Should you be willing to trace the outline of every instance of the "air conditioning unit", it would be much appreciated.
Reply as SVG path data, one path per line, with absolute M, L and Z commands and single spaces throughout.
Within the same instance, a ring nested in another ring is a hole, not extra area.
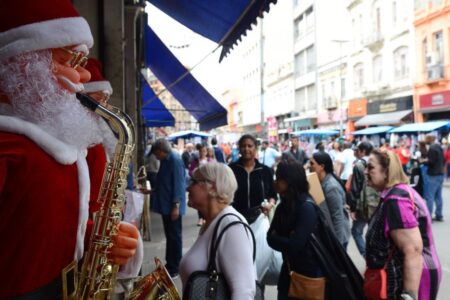
M 440 61 L 439 57 L 439 53 L 436 51 L 434 51 L 426 55 L 426 65 L 428 66 L 432 66 L 438 64 Z
M 325 101 L 324 105 L 326 109 L 330 109 L 328 110 L 335 109 L 337 106 L 337 102 L 335 98 L 330 96 L 331 97 L 327 97 L 324 99 Z
M 441 79 L 444 77 L 443 70 L 443 65 L 439 64 L 435 65 L 433 65 L 428 67 L 427 70 L 427 79 L 431 81 Z

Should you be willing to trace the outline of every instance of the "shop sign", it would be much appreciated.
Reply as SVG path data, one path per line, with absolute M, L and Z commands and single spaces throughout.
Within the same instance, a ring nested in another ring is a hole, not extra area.
M 340 115 L 339 110 L 335 109 L 337 110 L 332 110 L 327 112 L 323 112 L 318 115 L 317 122 L 319 124 L 323 124 L 339 122 L 341 118 L 344 122 L 347 118 L 346 110 L 344 109 L 341 110 L 341 114 Z
M 272 117 L 268 117 L 267 119 L 268 129 L 269 137 L 274 136 L 278 136 L 278 123 L 276 118 Z
M 374 114 L 391 112 L 407 110 L 412 109 L 413 105 L 413 101 L 412 96 L 408 96 L 391 99 L 382 100 L 378 100 L 367 104 L 367 114 Z
M 450 90 L 446 91 L 435 93 L 428 94 L 420 96 L 419 100 L 421 109 L 429 108 L 442 107 L 446 107 L 450 106 Z
M 353 118 L 362 117 L 366 115 L 367 111 L 367 99 L 356 99 L 358 100 L 353 100 L 349 102 L 348 112 L 348 116 L 349 118 Z

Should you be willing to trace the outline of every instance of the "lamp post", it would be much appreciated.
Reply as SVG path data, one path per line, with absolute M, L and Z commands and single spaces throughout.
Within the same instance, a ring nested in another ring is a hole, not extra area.
M 345 43 L 349 42 L 349 40 L 331 40 L 332 42 L 340 44 L 339 45 L 339 83 L 340 89 L 339 87 L 338 104 L 339 125 L 339 132 L 341 138 L 343 134 L 343 130 L 342 109 L 342 88 L 343 90 L 342 81 L 342 44 Z

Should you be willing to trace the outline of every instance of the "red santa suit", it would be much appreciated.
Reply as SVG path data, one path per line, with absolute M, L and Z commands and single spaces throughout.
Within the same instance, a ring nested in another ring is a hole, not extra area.
M 107 158 L 106 154 L 105 149 L 102 144 L 98 144 L 88 149 L 87 157 L 86 158 L 89 169 L 89 173 L 91 186 L 90 193 L 89 209 L 90 219 L 93 219 L 93 213 L 100 209 L 101 203 L 98 203 L 97 201 L 100 189 L 103 178 L 104 171 L 107 163 Z
M 81 258 L 83 251 L 89 200 L 89 174 L 85 157 L 87 151 L 80 151 L 58 140 L 33 124 L 14 117 L 0 116 L 0 202 L 2 206 L 0 213 L 0 235 L 4 242 L 0 250 L 0 265 L 3 270 L 0 274 L 0 299 L 25 294 L 49 283 L 61 276 L 61 270 L 74 260 Z

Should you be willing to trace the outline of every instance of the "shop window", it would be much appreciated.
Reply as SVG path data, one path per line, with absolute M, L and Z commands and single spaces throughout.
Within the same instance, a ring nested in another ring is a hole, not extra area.
M 382 57 L 383 56 L 379 55 L 373 58 L 373 82 L 376 83 L 382 81 Z
M 400 79 L 408 76 L 409 74 L 408 61 L 408 47 L 404 46 L 397 48 L 394 52 L 394 78 L 396 79 Z
M 354 84 L 354 88 L 357 90 L 361 89 L 364 84 L 364 70 L 363 63 L 359 63 L 355 65 L 353 69 Z
M 314 46 L 311 46 L 306 49 L 307 73 L 315 71 L 316 65 L 316 59 L 315 50 Z

